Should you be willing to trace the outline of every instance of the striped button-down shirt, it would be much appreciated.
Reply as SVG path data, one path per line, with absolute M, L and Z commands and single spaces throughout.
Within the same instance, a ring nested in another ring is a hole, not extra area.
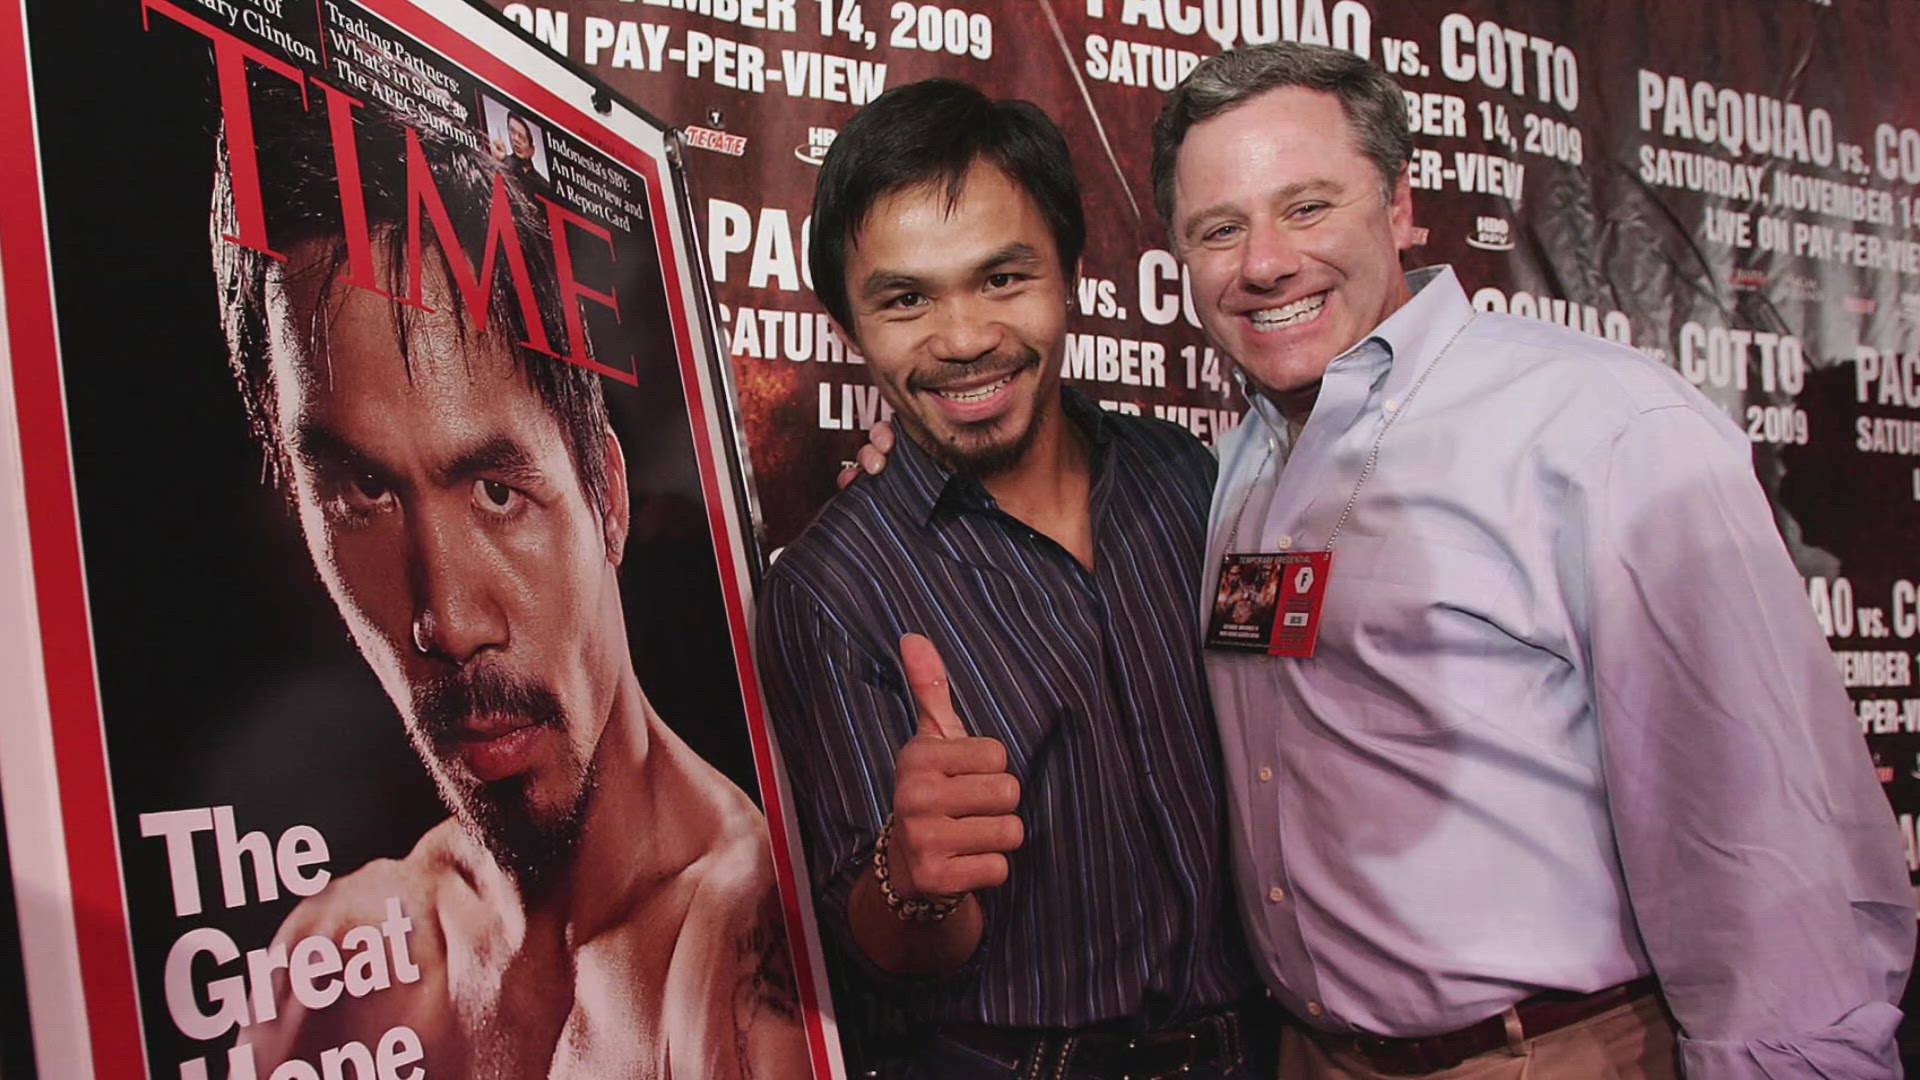
M 1068 413 L 1092 441 L 1094 565 L 1090 572 L 1058 544 L 1002 511 L 974 477 L 945 471 L 905 438 L 882 476 L 861 479 L 834 500 L 773 566 L 762 593 L 756 637 L 766 695 L 800 815 L 820 922 L 843 964 L 926 1020 L 1072 1028 L 1123 1017 L 1148 1027 L 1243 998 L 1256 984 L 1232 907 L 1218 743 L 1211 722 L 1200 655 L 1196 574 L 1215 464 L 1189 434 L 1165 422 L 1109 415 L 1067 391 Z M 913 982 L 888 979 L 861 956 L 850 936 L 845 905 L 853 884 L 870 863 L 875 837 L 891 808 L 896 753 L 916 729 L 916 711 L 899 662 L 897 642 L 906 631 L 929 635 L 947 662 L 956 709 L 972 733 L 1001 740 L 1021 786 L 1026 842 L 1011 858 L 1008 883 L 982 893 L 987 933 L 972 963 L 950 976 Z

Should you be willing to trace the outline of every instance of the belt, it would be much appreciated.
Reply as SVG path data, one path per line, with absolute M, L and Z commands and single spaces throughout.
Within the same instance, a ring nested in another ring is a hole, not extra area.
M 1226 1068 L 1236 1067 L 1245 1058 L 1241 1009 L 1231 1008 L 1201 1016 L 1183 1025 L 1143 1032 L 1127 1032 L 1096 1028 L 1072 1029 L 1026 1028 L 963 1024 L 941 1025 L 941 1036 L 1005 1060 L 1017 1060 L 1019 1080 L 1094 1077 L 1103 1080 L 1154 1080 L 1180 1076 L 1190 1070 L 1211 1065 Z
M 1309 1034 L 1323 1045 L 1357 1053 L 1379 1072 L 1402 1075 L 1418 1075 L 1442 1071 L 1488 1051 L 1517 1046 L 1521 1042 L 1562 1028 L 1657 992 L 1656 979 L 1648 976 L 1588 994 L 1545 992 L 1516 1003 L 1511 1009 L 1455 1031 L 1414 1038 L 1404 1038 L 1364 1034 L 1347 1036 L 1333 1035 L 1307 1029 Z

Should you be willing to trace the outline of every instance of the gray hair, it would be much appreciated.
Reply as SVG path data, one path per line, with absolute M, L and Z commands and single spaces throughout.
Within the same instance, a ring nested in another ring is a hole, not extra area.
M 1325 46 L 1282 42 L 1238 48 L 1203 61 L 1170 93 L 1153 127 L 1151 172 L 1155 205 L 1163 221 L 1172 229 L 1174 174 L 1179 149 L 1192 125 L 1225 112 L 1268 90 L 1295 86 L 1334 94 L 1339 100 L 1362 153 L 1373 161 L 1382 179 L 1383 197 L 1388 199 L 1413 153 L 1404 93 L 1390 77 L 1364 59 L 1348 51 Z

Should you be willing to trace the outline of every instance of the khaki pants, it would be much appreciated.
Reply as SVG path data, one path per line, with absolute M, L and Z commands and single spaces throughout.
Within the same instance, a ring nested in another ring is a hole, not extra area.
M 1577 1023 L 1522 1042 L 1518 1047 L 1489 1051 L 1441 1072 L 1427 1074 L 1433 1080 L 1675 1080 L 1679 1075 L 1676 1033 L 1654 996 L 1647 996 Z M 1394 1075 L 1373 1070 L 1356 1052 L 1328 1049 L 1289 1025 L 1282 1036 L 1280 1080 L 1396 1080 Z

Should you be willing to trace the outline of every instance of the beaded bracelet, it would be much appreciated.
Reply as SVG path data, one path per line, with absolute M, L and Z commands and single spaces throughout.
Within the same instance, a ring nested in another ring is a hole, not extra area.
M 937 900 L 903 898 L 893 887 L 890 880 L 888 853 L 894 822 L 891 813 L 876 839 L 873 857 L 874 870 L 883 899 L 889 910 L 902 921 L 919 925 L 931 925 L 941 922 L 957 910 L 965 898 L 965 894 Z

